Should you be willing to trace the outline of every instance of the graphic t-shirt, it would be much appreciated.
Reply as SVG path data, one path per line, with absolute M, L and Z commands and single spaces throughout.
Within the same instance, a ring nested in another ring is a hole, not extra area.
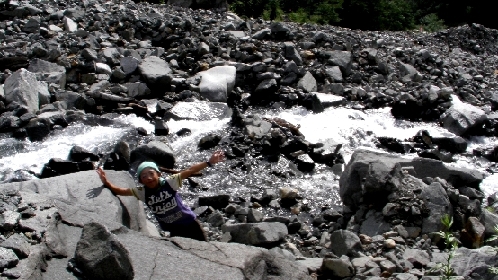
M 182 182 L 179 174 L 174 174 L 166 179 L 160 178 L 159 186 L 153 189 L 145 187 L 134 187 L 131 189 L 134 196 L 146 203 L 149 208 L 156 217 L 157 222 L 171 224 L 171 223 L 180 224 L 185 224 L 193 222 L 196 217 L 195 213 L 187 206 L 184 205 L 180 196 L 177 191 L 182 187 Z

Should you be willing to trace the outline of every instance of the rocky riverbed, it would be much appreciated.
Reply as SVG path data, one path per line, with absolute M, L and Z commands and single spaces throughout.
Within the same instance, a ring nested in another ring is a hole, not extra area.
M 497 53 L 498 31 L 475 24 L 447 29 L 436 33 L 400 32 L 366 32 L 335 27 L 241 19 L 232 13 L 123 1 L 11 1 L 0 8 L 0 130 L 2 141 L 40 142 L 75 125 L 124 127 L 121 115 L 135 115 L 149 122 L 154 131 L 139 128 L 116 140 L 109 150 L 90 151 L 78 145 L 46 163 L 40 173 L 27 169 L 13 170 L 1 165 L 0 206 L 0 270 L 4 279 L 344 279 L 440 279 L 444 267 L 453 269 L 454 279 L 498 279 L 492 268 L 497 266 L 496 242 L 484 242 L 494 235 L 498 219 L 498 194 L 485 195 L 480 182 L 497 171 L 498 146 L 468 149 L 475 137 L 495 143 L 498 132 Z M 115 197 L 101 185 L 93 169 L 101 163 L 119 186 L 131 186 L 136 183 L 130 175 L 142 160 L 153 160 L 165 168 L 179 168 L 204 158 L 217 148 L 226 151 L 227 163 L 185 182 L 188 197 L 211 239 L 208 243 L 170 237 L 158 231 L 141 204 L 131 197 Z M 257 113 L 266 110 L 283 110 L 300 107 L 318 115 L 330 108 L 350 108 L 359 112 L 388 107 L 396 119 L 436 124 L 449 132 L 441 136 L 422 130 L 408 138 L 375 137 L 376 149 L 343 150 L 346 143 L 308 141 L 297 123 Z M 206 134 L 182 152 L 192 154 L 179 163 L 169 142 L 192 133 L 188 127 L 171 132 L 167 122 L 184 120 L 228 123 Z M 303 177 L 324 174 L 326 181 L 338 183 L 338 189 L 324 188 L 322 192 L 340 197 L 340 204 L 327 204 L 290 184 Z M 458 240 L 458 249 L 451 250 L 439 233 L 444 230 Z M 480 168 L 462 168 L 453 164 L 457 157 L 478 163 Z M 0 147 L 0 156 L 15 154 L 16 146 L 5 145 Z M 451 229 L 445 229 L 441 220 L 446 214 L 454 220 Z M 229 191 L 235 183 L 248 192 Z

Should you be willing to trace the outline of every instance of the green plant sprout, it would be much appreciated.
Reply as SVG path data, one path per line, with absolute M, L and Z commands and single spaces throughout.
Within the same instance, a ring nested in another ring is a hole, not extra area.
M 451 265 L 451 261 L 455 255 L 456 250 L 458 247 L 458 241 L 456 237 L 450 232 L 450 229 L 453 224 L 453 218 L 446 214 L 441 218 L 441 222 L 444 227 L 444 231 L 437 232 L 440 237 L 444 239 L 446 247 L 449 251 L 448 256 L 445 263 L 439 263 L 429 271 L 432 272 L 438 272 L 442 275 L 441 280 L 447 280 L 451 279 L 451 276 L 454 275 L 454 270 Z

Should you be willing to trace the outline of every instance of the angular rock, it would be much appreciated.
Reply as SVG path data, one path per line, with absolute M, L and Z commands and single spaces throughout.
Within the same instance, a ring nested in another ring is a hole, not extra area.
M 236 68 L 233 66 L 217 66 L 207 70 L 199 73 L 195 76 L 201 78 L 201 81 L 199 85 L 201 95 L 210 101 L 217 102 L 227 102 L 228 95 L 232 92 L 235 84 L 236 72 Z
M 0 269 L 3 269 L 13 267 L 17 265 L 19 261 L 19 259 L 13 251 L 13 250 L 0 247 Z
M 324 273 L 329 274 L 334 277 L 339 277 L 341 278 L 350 277 L 354 275 L 354 269 L 352 264 L 347 256 L 341 256 L 343 257 L 337 259 L 329 258 L 324 258 L 323 261 L 322 268 L 321 268 Z
M 306 74 L 299 80 L 298 84 L 298 88 L 301 89 L 306 92 L 313 92 L 317 90 L 317 85 L 316 80 L 310 72 L 306 72 Z
M 77 264 L 87 276 L 93 279 L 133 279 L 135 275 L 128 250 L 124 247 L 118 239 L 102 225 L 97 223 L 89 223 L 84 226 L 81 238 L 76 247 L 75 258 Z
M 471 129 L 476 127 L 481 124 L 486 120 L 486 116 L 485 112 L 478 108 L 469 104 L 460 102 L 455 99 L 453 104 L 445 113 L 441 115 L 441 120 L 444 128 L 448 129 L 451 132 L 459 136 L 465 135 L 465 134 L 470 132 Z
M 430 257 L 428 253 L 426 251 L 417 249 L 406 249 L 403 255 L 404 259 L 409 261 L 410 262 L 417 268 L 424 268 L 430 261 Z
M 360 238 L 357 235 L 350 231 L 344 230 L 338 230 L 331 233 L 330 237 L 331 247 L 332 251 L 335 255 L 340 256 L 346 255 L 352 257 L 357 257 L 359 252 L 363 251 L 362 250 Z
M 146 161 L 154 161 L 160 166 L 168 168 L 173 168 L 175 161 L 174 154 L 170 145 L 167 143 L 156 141 L 152 141 L 145 145 L 141 145 L 131 151 L 130 156 L 130 162 L 132 166 L 136 169 L 141 162 Z
M 138 67 L 140 73 L 149 86 L 159 87 L 163 87 L 170 84 L 171 78 L 169 75 L 172 71 L 166 61 L 158 57 L 154 56 L 151 56 L 146 58 L 141 61 Z
M 271 246 L 282 241 L 288 233 L 287 227 L 283 224 L 278 222 L 274 223 L 262 222 L 263 223 L 243 224 L 225 224 L 221 227 L 223 232 L 230 232 L 234 242 L 250 245 L 259 246 Z
M 66 85 L 66 68 L 57 64 L 36 58 L 31 60 L 28 68 L 26 69 L 30 72 L 35 73 L 38 81 L 44 81 L 48 83 L 53 83 L 59 85 L 61 89 L 64 89 Z
M 6 103 L 17 102 L 22 106 L 28 109 L 28 111 L 34 113 L 39 110 L 40 106 L 48 103 L 49 101 L 50 95 L 46 84 L 42 82 L 37 82 L 36 75 L 24 69 L 20 69 L 7 78 L 4 85 L 5 97 Z
M 20 258 L 25 258 L 29 256 L 30 252 L 30 245 L 26 237 L 25 236 L 18 233 L 15 233 L 8 238 L 4 242 L 0 243 L 0 247 L 7 248 L 5 249 L 10 249 Z

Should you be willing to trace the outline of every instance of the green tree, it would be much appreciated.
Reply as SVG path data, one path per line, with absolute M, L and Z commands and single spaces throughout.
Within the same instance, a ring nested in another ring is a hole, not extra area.
M 378 28 L 382 30 L 395 30 L 395 31 L 412 29 L 414 26 L 414 21 L 413 10 L 412 6 L 408 1 L 404 0 L 381 0 L 378 7 Z

